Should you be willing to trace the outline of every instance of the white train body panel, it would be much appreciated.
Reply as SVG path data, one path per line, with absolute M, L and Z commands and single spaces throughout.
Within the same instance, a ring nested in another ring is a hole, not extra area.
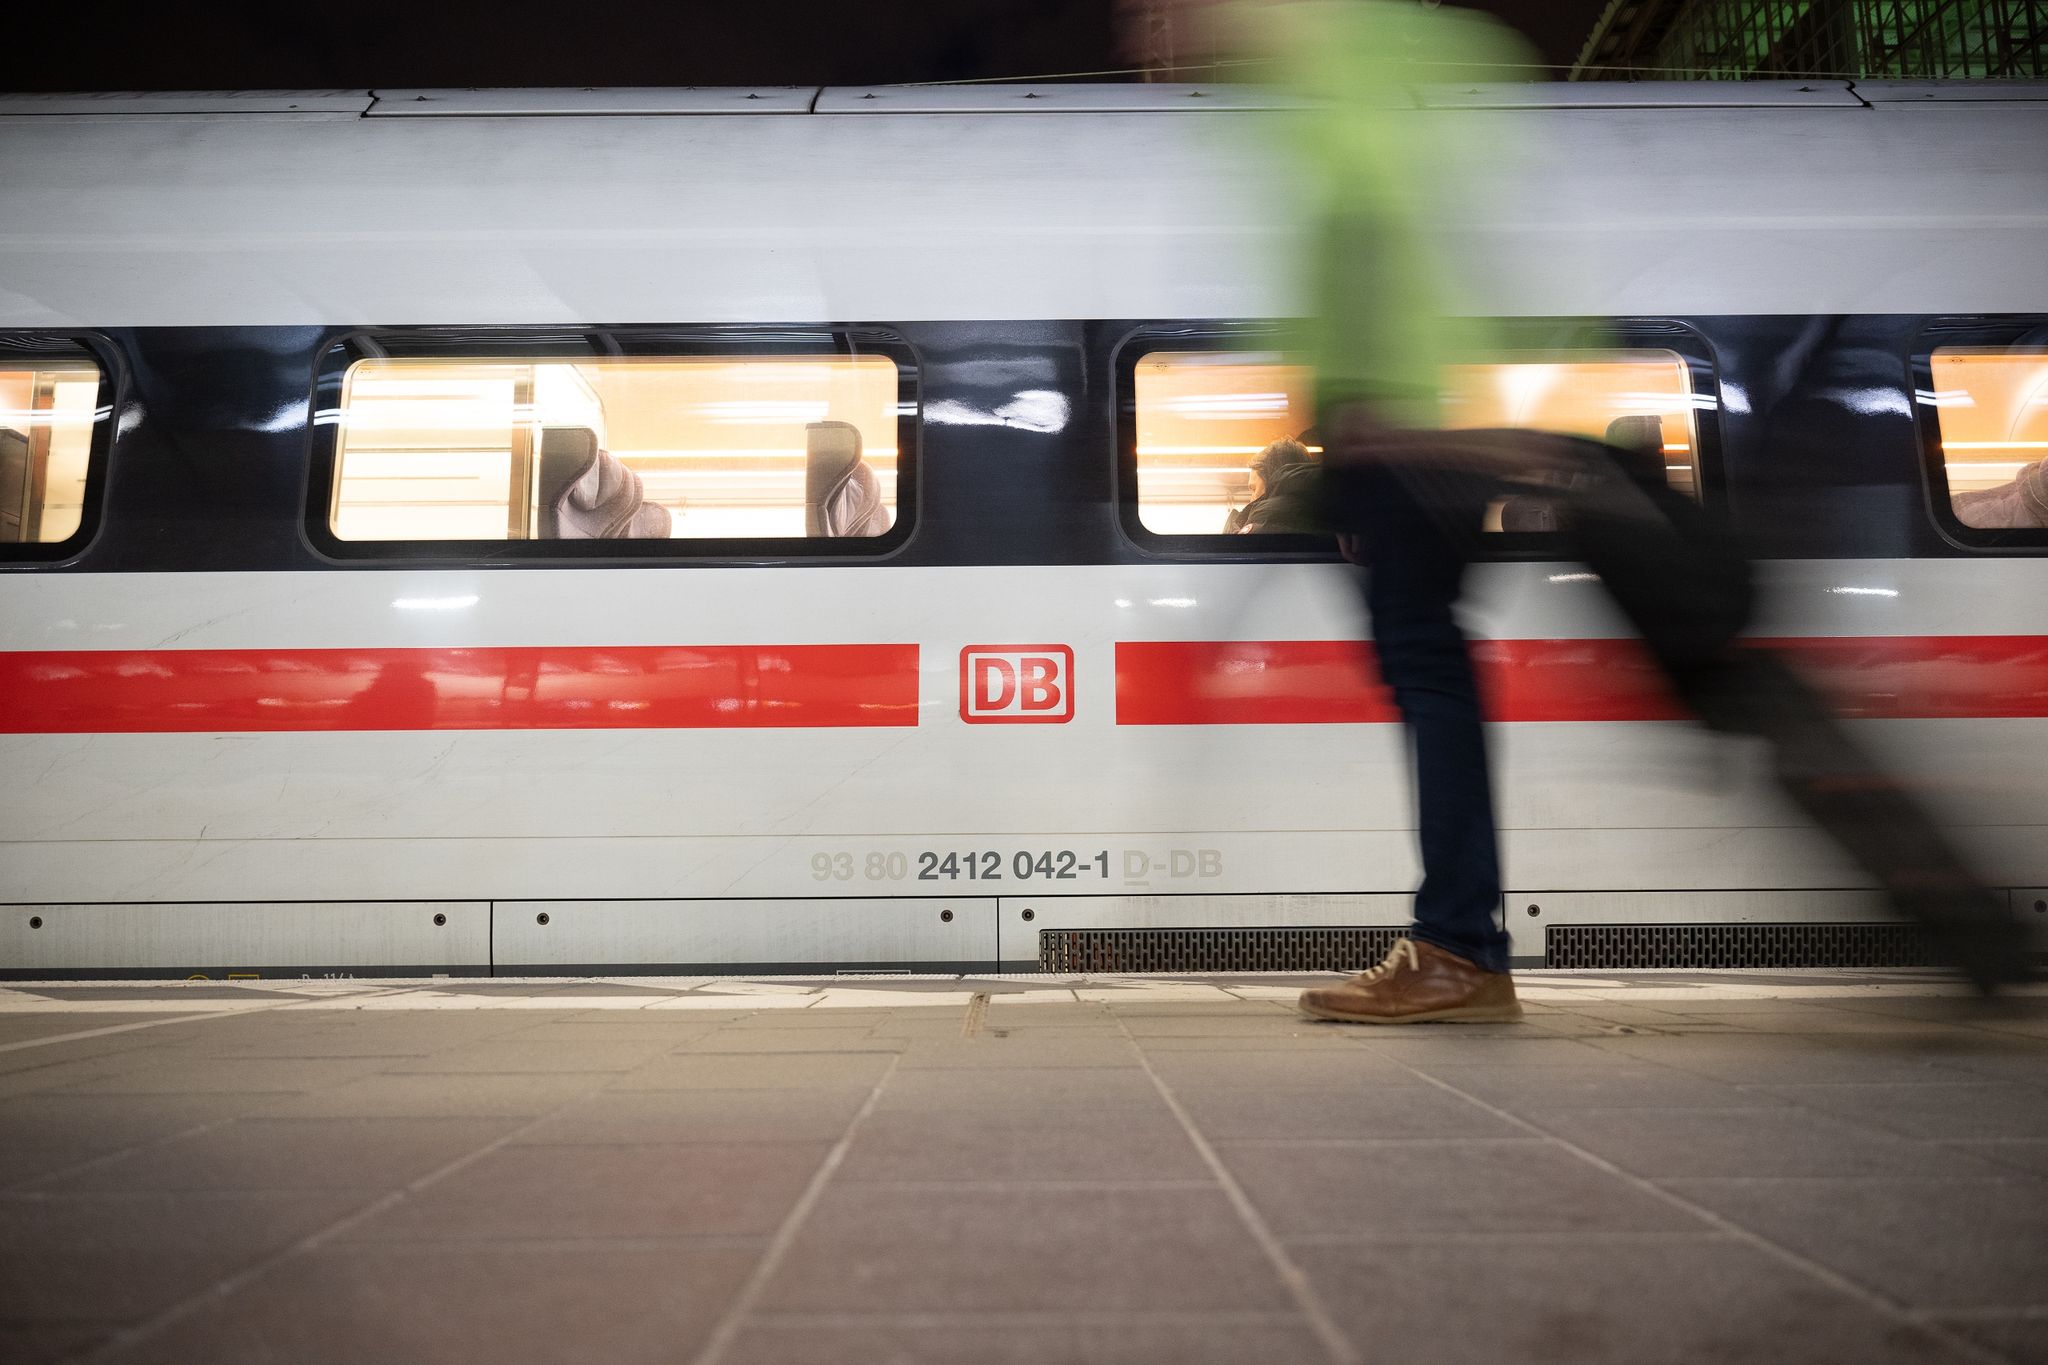
M 939 113 L 825 92 L 821 113 L 617 115 L 563 97 L 554 116 L 509 112 L 506 94 L 456 115 L 409 116 L 407 91 L 360 101 L 359 112 L 38 113 L 34 97 L 0 101 L 0 177 L 18 208 L 0 230 L 0 327 L 790 321 L 794 319 L 1258 318 L 1286 315 L 1297 303 L 1275 266 L 1299 220 L 1258 111 L 1199 112 L 1170 87 L 1121 112 L 1094 113 L 1085 93 L 1048 88 L 1028 107 L 1014 91 L 951 91 Z M 1415 118 L 1462 120 L 1475 150 L 1513 148 L 1519 176 L 1494 196 L 1474 186 L 1466 261 L 1500 260 L 1471 286 L 1469 305 L 1500 316 L 2008 311 L 2048 307 L 2048 279 L 2014 265 L 2036 257 L 2048 207 L 2048 103 L 1864 103 L 1838 82 L 1775 90 L 1771 104 L 1692 105 L 1681 88 L 1643 89 L 1644 107 L 1512 107 L 1526 96 L 1504 89 L 1499 107 L 1421 109 Z
M 588 611 L 577 573 L 154 576 L 122 587 L 70 577 L 35 629 L 19 591 L 6 591 L 7 648 L 43 646 L 92 622 L 102 648 L 296 646 L 819 641 L 917 638 L 922 663 L 916 728 L 43 735 L 0 737 L 0 763 L 36 780 L 9 787 L 0 809 L 10 840 L 0 900 L 17 904 L 173 902 L 350 901 L 799 901 L 826 892 L 889 896 L 1250 896 L 1295 924 L 1300 896 L 1378 894 L 1375 921 L 1398 914 L 1418 874 L 1400 732 L 1392 725 L 1156 727 L 1115 724 L 1112 645 L 1141 639 L 1348 639 L 1360 629 L 1347 584 L 1318 565 L 909 570 L 882 576 L 845 569 L 802 570 L 773 600 L 694 572 L 638 571 L 602 611 Z M 1786 890 L 1855 887 L 1862 879 L 1775 796 L 1754 752 L 1680 722 L 1495 724 L 1506 874 L 1513 902 L 1565 892 Z M 2040 761 L 2048 724 L 2032 718 L 1865 722 L 1884 750 L 1936 792 L 1988 875 L 2004 886 L 2048 883 L 2048 813 Z M 1861 562 L 1849 576 L 1900 592 L 1847 619 L 1825 591 L 1845 576 L 1843 564 L 1784 565 L 1785 634 L 2010 633 L 2032 564 Z M 1076 650 L 1074 722 L 1056 727 L 967 726 L 959 720 L 958 649 L 984 638 L 1065 641 Z M 1550 583 L 1558 565 L 1490 565 L 1473 587 L 1475 623 L 1485 635 L 1599 637 L 1620 629 L 1589 583 Z M 1017 852 L 1108 853 L 1106 875 L 1063 883 L 1011 875 Z M 918 853 L 997 852 L 1003 879 L 917 881 Z M 478 599 L 428 624 L 393 601 Z M 814 857 L 850 854 L 852 876 L 820 879 Z M 2027 633 L 2048 634 L 2048 613 L 2036 608 Z
M 1352 587 L 1326 564 L 1169 562 L 556 569 L 339 565 L 312 572 L 25 572 L 0 575 L 0 652 L 915 645 L 915 724 L 786 727 L 0 734 L 0 962 L 62 971 L 222 963 L 445 966 L 1035 962 L 1035 926 L 1399 923 L 1418 873 L 1402 736 L 1394 724 L 1120 724 L 1117 646 L 1147 642 L 1356 640 L 1363 622 Z M 409 112 L 402 96 L 301 98 L 261 112 L 90 112 L 0 100 L 0 329 L 85 329 L 914 321 L 1266 319 L 1297 306 L 1274 265 L 1294 224 L 1248 109 L 1183 112 L 1168 101 L 1067 91 L 1052 112 L 1015 113 L 1002 92 L 855 112 L 858 91 L 774 95 L 764 113 L 699 112 L 684 98 L 512 113 L 518 97 Z M 1531 150 L 1524 186 L 1475 214 L 1467 243 L 1495 267 L 1467 282 L 1473 308 L 1502 316 L 1943 314 L 2048 310 L 2048 226 L 2048 104 L 1882 103 L 1824 85 L 1758 106 L 1423 108 Z M 1773 793 L 1757 752 L 1672 720 L 1500 722 L 1493 727 L 1511 925 L 1524 958 L 1543 951 L 1524 900 L 1620 921 L 1867 918 L 1862 878 Z M 1778 560 L 1767 636 L 2048 638 L 2048 593 L 2035 556 Z M 1916 779 L 1999 887 L 2048 887 L 2048 717 L 1869 720 L 1858 729 Z M 1523 561 L 1476 569 L 1467 606 L 1480 639 L 1607 640 L 1626 631 L 1574 565 Z M 1072 649 L 1070 722 L 972 725 L 961 717 L 961 650 L 1010 640 Z M 919 879 L 920 854 L 994 854 L 1003 877 Z M 454 948 L 421 947 L 418 919 L 441 905 Z M 1071 853 L 1086 873 L 1041 875 L 1037 855 Z M 269 938 L 250 928 L 249 907 L 284 906 Z M 1750 401 L 1732 378 L 1718 396 L 1731 415 Z M 1905 404 L 1905 377 L 1869 402 Z M 129 907 L 94 922 L 67 907 Z

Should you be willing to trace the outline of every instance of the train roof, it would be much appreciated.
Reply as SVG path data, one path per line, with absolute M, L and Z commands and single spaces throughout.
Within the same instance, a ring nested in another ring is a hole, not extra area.
M 767 115 L 1191 112 L 1280 108 L 1291 102 L 1273 90 L 1245 84 L 1044 82 L 866 86 L 483 88 L 282 91 L 274 90 L 0 94 L 0 118 L 95 115 L 335 114 L 364 117 L 658 116 Z M 1771 81 L 1525 82 L 1415 88 L 1408 95 L 1417 107 L 1528 109 L 1872 108 L 1891 104 L 2048 102 L 2048 81 Z
M 10 206 L 0 226 L 0 326 L 702 323 L 1265 317 L 1298 309 L 1283 269 L 1300 202 L 1257 127 L 1284 100 L 1251 86 L 1052 84 L 726 89 L 267 91 L 0 96 L 0 175 Z M 1458 243 L 1465 307 L 1505 315 L 2048 311 L 2048 277 L 2030 266 L 2048 253 L 2048 84 L 1809 81 L 1488 85 L 1410 91 L 1419 114 L 1453 113 L 1518 151 L 1512 186 L 1496 167 L 1461 177 L 1470 201 L 1444 234 Z

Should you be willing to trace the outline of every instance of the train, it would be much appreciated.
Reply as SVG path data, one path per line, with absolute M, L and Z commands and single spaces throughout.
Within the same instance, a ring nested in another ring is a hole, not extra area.
M 1299 200 L 1265 133 L 1287 101 L 1251 86 L 1038 84 L 812 89 L 268 91 L 0 98 L 0 956 L 8 978 L 1306 970 L 1360 963 L 1404 925 L 1418 869 L 1402 732 L 1373 676 L 1356 585 L 1327 542 L 1305 534 L 1237 534 L 1264 450 L 1314 436 L 1309 379 L 1287 349 Z M 1409 117 L 1457 122 L 1468 146 L 1519 148 L 1513 189 L 1468 173 L 1455 222 L 1461 307 L 1497 319 L 1513 350 L 1459 367 L 1449 387 L 1460 420 L 1632 435 L 1680 485 L 1756 535 L 1768 606 L 1754 633 L 1807 666 L 2026 921 L 2048 934 L 2048 536 L 2032 516 L 2048 479 L 2048 102 L 2039 86 L 1813 81 L 1419 87 Z M 1598 587 L 1536 519 L 1504 503 L 1465 604 L 1488 696 L 1515 961 L 1556 967 L 1880 965 L 1918 959 L 1869 884 L 1774 794 L 1754 747 L 1700 731 L 1665 698 Z

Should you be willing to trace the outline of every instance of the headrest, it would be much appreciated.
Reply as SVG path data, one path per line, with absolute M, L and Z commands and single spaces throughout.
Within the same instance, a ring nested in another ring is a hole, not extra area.
M 1664 441 L 1661 417 L 1652 414 L 1619 417 L 1609 423 L 1605 431 L 1604 441 L 1612 446 L 1644 455 L 1657 455 L 1661 459 Z
M 599 448 L 596 433 L 590 429 L 578 427 L 542 427 L 539 451 L 538 500 L 542 509 L 553 508 L 568 487 L 590 471 L 596 460 Z
M 882 499 L 878 480 L 861 458 L 861 438 L 857 426 L 841 421 L 823 421 L 806 426 L 805 533 L 809 536 L 835 537 L 881 535 L 889 529 L 891 519 Z
M 0 427 L 0 542 L 17 543 L 29 537 L 23 514 L 23 507 L 30 480 L 30 443 L 24 433 L 10 427 Z
M 806 458 L 807 482 L 812 488 L 828 486 L 861 460 L 862 449 L 859 428 L 852 423 L 829 420 L 806 425 Z
M 1517 494 L 1504 499 L 1500 507 L 1501 531 L 1521 533 L 1553 532 L 1559 529 L 1556 504 L 1550 499 L 1535 495 Z

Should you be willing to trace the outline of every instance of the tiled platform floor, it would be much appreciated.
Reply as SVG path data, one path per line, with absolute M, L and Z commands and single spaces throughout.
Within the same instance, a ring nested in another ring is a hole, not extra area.
M 1976 1015 L 1915 974 L 1529 975 L 1523 1025 L 1370 1030 L 1296 1018 L 1290 980 L 979 979 L 16 985 L 0 990 L 0 1360 L 159 1362 L 531 1362 L 1152 1362 L 1802 1362 L 2048 1361 L 2048 997 Z

